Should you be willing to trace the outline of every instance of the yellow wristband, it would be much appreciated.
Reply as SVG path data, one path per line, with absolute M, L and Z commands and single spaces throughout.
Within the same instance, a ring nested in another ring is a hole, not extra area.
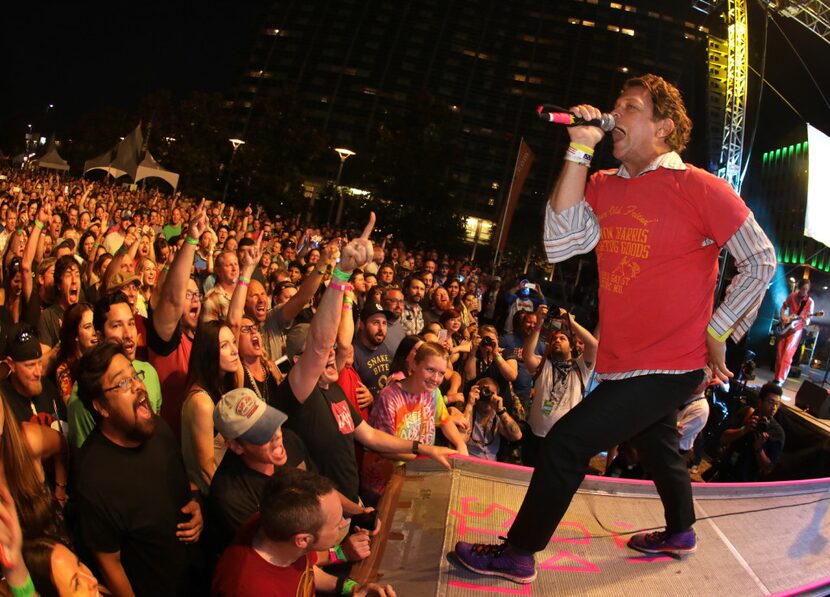
M 723 335 L 719 335 L 710 324 L 707 328 L 707 333 L 716 340 L 720 342 L 725 342 L 727 338 L 731 335 L 733 331 L 730 327 Z
M 584 152 L 592 156 L 594 155 L 594 149 L 582 144 L 571 142 L 569 145 L 574 148 Z

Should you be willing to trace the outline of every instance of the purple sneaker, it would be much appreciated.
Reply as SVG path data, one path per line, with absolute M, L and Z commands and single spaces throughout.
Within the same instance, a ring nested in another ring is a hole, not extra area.
M 680 556 L 692 553 L 696 550 L 696 536 L 693 529 L 684 532 L 671 534 L 666 531 L 662 531 L 646 533 L 639 533 L 632 536 L 627 543 L 628 547 L 641 552 L 649 554 L 663 554 Z
M 456 543 L 455 550 L 456 559 L 466 568 L 479 574 L 491 576 L 498 576 L 515 582 L 524 584 L 532 582 L 537 576 L 534 557 L 530 555 L 523 555 L 510 548 L 506 542 L 499 545 L 485 544 L 476 544 L 460 541 Z

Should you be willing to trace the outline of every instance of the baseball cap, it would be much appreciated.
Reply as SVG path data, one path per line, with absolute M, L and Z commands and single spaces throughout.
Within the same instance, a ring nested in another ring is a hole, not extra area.
M 266 404 L 251 389 L 242 387 L 225 393 L 214 409 L 214 428 L 226 439 L 235 439 L 261 446 L 270 441 L 276 432 L 288 418 L 284 413 Z
M 7 345 L 7 355 L 15 362 L 25 362 L 41 358 L 42 355 L 40 343 L 36 332 L 30 325 L 23 323 L 13 326 L 9 331 L 9 339 Z
M 375 315 L 381 313 L 388 319 L 394 315 L 389 311 L 384 309 L 380 304 L 371 302 L 373 303 L 367 303 L 362 310 L 360 316 L 361 321 L 366 322 L 370 318 Z

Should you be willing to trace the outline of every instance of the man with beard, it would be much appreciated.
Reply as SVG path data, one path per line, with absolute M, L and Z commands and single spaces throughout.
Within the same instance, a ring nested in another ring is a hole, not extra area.
M 96 425 L 77 458 L 76 485 L 80 538 L 97 562 L 105 584 L 114 595 L 156 596 L 161 595 L 187 595 L 189 591 L 189 559 L 203 528 L 201 508 L 191 494 L 194 488 L 187 479 L 178 443 L 167 425 L 153 414 L 141 372 L 135 370 L 122 345 L 115 341 L 105 341 L 81 357 L 78 381 L 80 399 L 96 420 Z
M 535 391 L 528 418 L 530 432 L 525 434 L 522 449 L 522 461 L 525 466 L 534 466 L 541 443 L 553 425 L 582 400 L 587 382 L 592 372 L 599 341 L 586 329 L 577 323 L 573 316 L 561 309 L 560 316 L 570 318 L 561 329 L 553 331 L 549 338 L 549 345 L 542 357 L 533 350 L 538 345 L 541 327 L 536 325 L 524 339 L 523 358 L 528 374 L 535 377 Z M 525 320 L 544 320 L 548 310 L 543 304 L 535 313 L 526 315 Z M 581 355 L 577 355 L 574 346 L 577 339 L 584 345 Z
M 55 264 L 54 276 L 56 295 L 56 302 L 42 313 L 38 326 L 38 334 L 42 347 L 43 353 L 47 352 L 58 343 L 63 314 L 70 306 L 78 302 L 81 289 L 80 271 L 77 261 L 69 254 L 57 260 Z
M 107 294 L 95 303 L 93 313 L 93 326 L 100 342 L 110 340 L 118 342 L 123 348 L 124 354 L 130 359 L 135 369 L 143 375 L 143 379 L 153 413 L 159 414 L 162 402 L 162 394 L 158 375 L 155 369 L 150 363 L 136 359 L 138 336 L 135 316 L 127 298 L 122 292 Z M 69 441 L 74 447 L 80 448 L 94 428 L 95 420 L 91 412 L 85 408 L 84 403 L 78 398 L 78 382 L 73 385 L 68 405 Z
M 389 286 L 384 291 L 382 297 L 382 304 L 384 309 L 387 313 L 387 332 L 384 342 L 390 354 L 394 355 L 400 343 L 406 335 L 406 331 L 403 326 L 401 318 L 404 310 L 404 296 L 401 290 L 398 286 Z
M 437 287 L 432 295 L 430 309 L 423 311 L 424 324 L 429 325 L 435 323 L 439 323 L 443 314 L 453 307 L 447 291 L 444 287 Z
M 0 389 L 11 407 L 19 423 L 28 422 L 48 426 L 52 425 L 56 416 L 60 419 L 65 419 L 65 407 L 57 389 L 48 377 L 43 376 L 42 354 L 41 346 L 33 329 L 28 324 L 20 323 L 10 329 L 7 341 L 7 356 L 5 362 L 10 370 L 8 377 L 0 382 Z
M 181 411 L 185 393 L 189 358 L 201 308 L 201 296 L 196 281 L 189 276 L 196 251 L 196 243 L 186 241 L 177 253 L 159 291 L 153 294 L 148 312 L 147 337 L 149 360 L 158 373 L 162 394 L 165 398 L 161 408 L 160 414 L 178 438 L 181 432 Z M 188 239 L 198 239 L 208 226 L 203 201 L 194 214 L 188 229 Z
M 287 425 L 301 437 L 322 474 L 329 478 L 347 499 L 357 502 L 359 481 L 354 441 L 380 453 L 419 453 L 432 457 L 448 468 L 447 456 L 454 451 L 404 440 L 377 430 L 368 425 L 347 398 L 337 382 L 339 376 L 337 354 L 334 347 L 343 308 L 343 295 L 350 288 L 346 283 L 354 270 L 368 262 L 373 253 L 372 245 L 368 238 L 374 225 L 374 212 L 360 237 L 354 239 L 343 248 L 339 264 L 312 320 L 303 352 L 295 357 L 295 364 L 279 388 L 274 406 L 288 415 Z
M 387 321 L 389 314 L 381 305 L 374 303 L 367 303 L 361 313 L 357 342 L 353 342 L 354 354 L 354 361 L 353 365 L 362 382 L 369 390 L 375 398 L 386 385 L 390 369 L 392 353 L 384 343 L 387 333 Z
M 424 318 L 421 303 L 425 293 L 426 289 L 423 279 L 417 276 L 410 276 L 406 281 L 404 285 L 405 300 L 403 313 L 401 317 L 403 329 L 407 335 L 419 335 L 424 327 Z
M 264 285 L 250 278 L 260 260 L 260 242 L 252 246 L 246 246 L 240 251 L 242 264 L 239 283 L 234 291 L 228 311 L 228 324 L 234 327 L 239 325 L 243 314 L 253 319 L 264 338 L 267 357 L 272 361 L 279 360 L 287 351 L 286 331 L 291 327 L 294 320 L 314 296 L 328 271 L 329 264 L 333 263 L 336 244 L 333 243 L 324 248 L 320 262 L 297 289 L 289 282 L 282 282 L 275 293 L 282 302 L 271 309 L 268 308 L 268 297 Z

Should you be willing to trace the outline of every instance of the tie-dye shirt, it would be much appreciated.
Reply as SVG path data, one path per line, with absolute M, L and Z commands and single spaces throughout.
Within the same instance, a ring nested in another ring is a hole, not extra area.
M 400 383 L 390 383 L 380 393 L 372 408 L 369 423 L 374 428 L 408 440 L 418 440 L 423 444 L 434 445 L 436 429 L 445 423 L 449 417 L 445 403 L 438 390 L 416 394 L 411 394 L 403 390 Z

